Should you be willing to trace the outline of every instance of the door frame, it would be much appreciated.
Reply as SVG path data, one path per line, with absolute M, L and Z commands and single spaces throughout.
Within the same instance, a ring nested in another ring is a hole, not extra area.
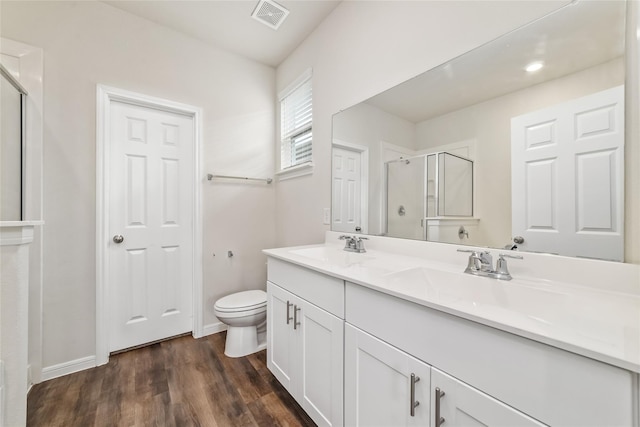
M 96 261 L 96 367 L 109 362 L 109 296 L 107 284 L 109 283 L 109 260 L 107 246 L 109 242 L 109 173 L 110 167 L 109 144 L 111 120 L 110 113 L 111 102 L 120 102 L 167 112 L 185 115 L 192 118 L 194 127 L 193 172 L 192 178 L 193 204 L 192 228 L 193 260 L 192 266 L 193 280 L 193 298 L 192 333 L 195 338 L 203 337 L 203 308 L 202 304 L 203 282 L 202 227 L 202 208 L 201 195 L 203 186 L 201 156 L 201 140 L 202 112 L 201 108 L 99 84 L 98 83 L 96 95 Z
M 333 139 L 332 144 L 332 152 L 334 147 L 340 148 L 350 151 L 359 153 L 361 157 L 360 175 L 361 183 L 361 198 L 360 202 L 361 216 L 361 222 L 362 234 L 368 234 L 369 230 L 368 216 L 369 184 L 369 147 L 362 145 L 352 143 L 337 139 Z M 333 151 L 331 157 L 332 165 L 331 163 L 332 175 L 333 173 Z

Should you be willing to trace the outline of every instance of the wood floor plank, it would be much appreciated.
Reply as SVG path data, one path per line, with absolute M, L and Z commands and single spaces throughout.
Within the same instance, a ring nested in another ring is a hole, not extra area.
M 36 427 L 135 426 L 201 426 L 205 427 L 308 426 L 315 425 L 299 406 L 267 369 L 265 351 L 241 358 L 229 358 L 223 355 L 225 334 L 221 333 L 195 340 L 189 335 L 111 356 L 109 364 L 38 384 L 31 388 L 28 398 L 27 425 Z

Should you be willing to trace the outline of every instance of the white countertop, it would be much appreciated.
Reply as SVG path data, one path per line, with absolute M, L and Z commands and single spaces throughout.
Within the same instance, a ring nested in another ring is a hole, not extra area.
M 548 280 L 518 277 L 512 272 L 515 280 L 507 281 L 462 274 L 466 264 L 461 265 L 373 249 L 361 254 L 343 251 L 341 246 L 330 244 L 313 245 L 263 250 L 266 255 L 289 262 L 434 309 L 559 348 L 635 372 L 640 374 L 640 295 Z

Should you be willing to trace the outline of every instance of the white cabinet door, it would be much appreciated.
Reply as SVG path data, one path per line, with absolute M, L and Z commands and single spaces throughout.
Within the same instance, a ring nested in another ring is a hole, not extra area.
M 299 300 L 297 307 L 296 317 L 301 323 L 295 331 L 298 342 L 299 357 L 301 361 L 300 392 L 300 402 L 302 407 L 319 426 L 338 426 L 343 424 L 343 355 L 344 321 L 333 315 L 303 300 Z
M 268 337 L 267 348 L 267 365 L 269 369 L 285 388 L 292 394 L 292 372 L 295 362 L 293 354 L 294 348 L 292 329 L 293 327 L 293 295 L 268 281 L 267 286 L 267 333 Z
M 319 426 L 341 426 L 343 422 L 343 327 L 344 321 L 268 281 L 267 286 L 268 301 L 267 342 L 267 366 L 274 375 Z
M 429 426 L 430 414 L 430 366 L 364 332 L 346 323 L 345 328 L 345 425 L 353 426 Z M 415 391 L 412 396 L 412 385 Z
M 434 391 L 431 402 L 434 419 L 434 427 L 442 425 L 447 427 L 462 426 L 468 427 L 473 426 L 511 427 L 520 426 L 545 426 L 539 422 L 468 385 L 432 367 L 431 372 L 431 384 Z M 441 421 L 437 423 L 438 411 Z M 438 391 L 445 393 L 439 396 Z

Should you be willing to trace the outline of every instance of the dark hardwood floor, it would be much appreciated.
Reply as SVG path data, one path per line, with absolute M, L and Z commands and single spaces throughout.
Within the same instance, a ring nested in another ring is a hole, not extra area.
M 38 384 L 31 389 L 28 398 L 28 426 L 276 426 L 311 426 L 315 425 L 267 369 L 265 351 L 241 358 L 232 359 L 224 356 L 224 332 L 196 340 L 188 335 L 112 356 L 108 364 Z

